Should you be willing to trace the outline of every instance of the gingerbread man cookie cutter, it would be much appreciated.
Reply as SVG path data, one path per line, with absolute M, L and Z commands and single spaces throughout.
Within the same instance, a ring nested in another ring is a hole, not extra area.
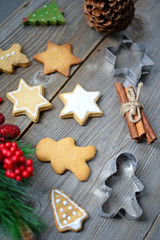
M 101 217 L 110 218 L 119 215 L 127 219 L 132 220 L 138 219 L 142 214 L 142 210 L 137 201 L 137 199 L 141 194 L 144 187 L 139 179 L 135 175 L 137 164 L 137 160 L 132 154 L 128 153 L 122 153 L 117 157 L 116 161 L 112 162 L 112 163 L 108 169 L 108 172 L 106 173 L 107 177 L 101 186 L 101 200 L 102 204 L 98 209 L 98 213 Z

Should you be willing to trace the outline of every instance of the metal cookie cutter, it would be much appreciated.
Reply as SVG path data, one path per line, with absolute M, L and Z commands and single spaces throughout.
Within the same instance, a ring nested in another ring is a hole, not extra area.
M 147 55 L 146 52 L 146 43 L 134 43 L 127 35 L 123 34 L 120 41 L 118 46 L 106 48 L 105 58 L 112 64 L 114 68 L 113 72 L 112 72 L 114 76 L 125 77 L 134 85 L 136 86 L 142 74 L 146 74 L 150 73 L 150 71 L 154 63 Z
M 132 154 L 128 153 L 121 153 L 116 160 L 116 166 L 114 161 L 111 166 L 108 170 L 110 175 L 101 186 L 101 191 L 103 192 L 102 197 L 103 198 L 102 203 L 98 210 L 98 214 L 102 217 L 108 218 L 113 217 L 118 214 L 123 217 L 130 220 L 134 220 L 139 218 L 142 214 L 142 210 L 139 205 L 136 198 L 141 195 L 142 191 L 144 187 L 138 178 L 134 175 L 137 165 L 137 160 Z

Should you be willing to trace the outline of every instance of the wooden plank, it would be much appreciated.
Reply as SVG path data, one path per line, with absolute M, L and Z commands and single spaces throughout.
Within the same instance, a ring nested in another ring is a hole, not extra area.
M 33 147 L 42 138 L 47 137 L 51 137 L 56 140 L 69 136 L 75 138 L 77 145 L 82 146 L 86 146 L 91 144 L 95 145 L 98 151 L 95 159 L 89 162 L 91 169 L 91 174 L 88 180 L 83 183 L 78 181 L 72 173 L 68 172 L 61 176 L 58 175 L 54 172 L 49 163 L 42 163 L 35 158 L 35 175 L 32 179 L 32 192 L 35 197 L 34 205 L 38 208 L 40 212 L 44 217 L 51 228 L 39 235 L 38 239 L 42 240 L 46 239 L 49 240 L 53 239 L 60 240 L 83 239 L 87 240 L 92 239 L 123 240 L 121 239 L 134 240 L 142 240 L 151 227 L 157 215 L 159 208 L 159 156 L 160 152 L 159 145 L 159 141 L 149 147 L 146 142 L 139 144 L 131 141 L 125 121 L 119 117 L 119 109 L 120 105 L 116 95 L 113 83 L 119 79 L 111 77 L 112 68 L 103 57 L 106 45 L 112 45 L 117 44 L 120 34 L 107 38 L 94 52 L 68 82 L 61 92 L 72 91 L 76 83 L 80 83 L 85 88 L 90 91 L 101 90 L 102 96 L 98 103 L 104 112 L 103 117 L 90 119 L 85 126 L 81 126 L 73 119 L 60 119 L 58 116 L 63 106 L 57 96 L 53 101 L 53 109 L 42 115 L 39 123 L 33 125 L 23 137 L 23 141 L 27 143 L 33 143 Z M 144 212 L 139 221 L 127 221 L 123 219 L 103 219 L 97 215 L 97 207 L 101 199 L 96 194 L 103 177 L 105 169 L 110 162 L 114 160 L 120 152 L 130 152 L 136 156 L 138 160 L 138 167 L 135 175 L 141 180 L 145 187 L 143 195 L 140 197 L 139 202 Z M 49 193 L 52 187 L 61 189 L 70 196 L 89 212 L 89 219 L 85 222 L 83 230 L 77 233 L 69 232 L 62 234 L 57 232 L 54 222 L 52 211 L 50 204 Z M 160 61 L 160 57 L 157 53 L 160 47 L 159 42 L 159 36 L 158 19 L 160 3 L 156 1 L 143 0 L 137 2 L 138 14 L 140 17 L 139 22 L 144 24 L 137 25 L 137 18 L 125 32 L 135 41 L 145 41 L 149 42 L 147 54 L 157 63 Z M 160 109 L 156 102 L 159 102 L 159 89 L 160 85 L 159 78 L 159 66 L 156 64 L 151 74 L 143 78 L 145 85 L 141 93 L 140 99 L 143 103 L 145 107 L 145 112 L 158 137 L 160 134 L 160 125 L 158 117 L 160 113 Z
M 152 227 L 144 239 L 145 240 L 159 240 L 160 236 L 160 230 L 159 225 L 160 227 L 160 214 L 159 214 L 154 223 Z
M 63 106 L 57 96 L 53 101 L 54 110 L 49 112 L 41 118 L 40 123 L 32 126 L 24 136 L 23 140 L 28 143 L 33 141 L 35 145 L 41 139 L 45 137 L 50 137 L 57 141 L 65 137 L 74 137 L 78 146 L 94 145 L 97 149 L 97 153 L 96 158 L 89 163 L 91 170 L 91 174 L 88 180 L 84 183 L 78 181 L 72 173 L 68 172 L 61 176 L 57 175 L 52 169 L 49 163 L 42 163 L 35 159 L 35 176 L 33 179 L 33 186 L 32 190 L 36 198 L 35 205 L 51 227 L 49 230 L 41 234 L 38 239 L 56 240 L 83 239 L 87 240 L 94 239 L 106 239 L 111 240 L 113 239 L 118 240 L 122 239 L 133 240 L 142 239 L 150 228 L 157 214 L 157 209 L 159 209 L 159 164 L 158 157 L 160 153 L 158 141 L 149 147 L 146 142 L 138 144 L 131 140 L 128 131 L 125 121 L 119 115 L 120 106 L 113 83 L 121 79 L 111 77 L 112 66 L 103 58 L 106 45 L 112 45 L 117 44 L 120 34 L 107 38 L 94 52 L 66 85 L 61 92 L 67 92 L 72 91 L 76 84 L 79 83 L 86 89 L 91 91 L 98 90 L 103 94 L 99 101 L 99 106 L 105 112 L 101 118 L 92 118 L 82 127 L 73 119 L 60 119 L 58 116 Z M 135 175 L 141 180 L 145 187 L 144 193 L 139 200 L 140 205 L 144 212 L 139 221 L 129 221 L 122 219 L 103 219 L 97 215 L 97 208 L 101 200 L 96 194 L 102 180 L 104 172 L 108 162 L 115 160 L 116 156 L 123 152 L 129 152 L 135 155 L 138 161 L 138 167 Z M 88 211 L 90 218 L 86 222 L 82 231 L 78 233 L 69 232 L 65 234 L 58 233 L 55 227 L 50 204 L 49 193 L 52 187 L 61 189 L 68 194 L 83 207 Z M 159 129 L 160 125 L 159 121 L 157 117 L 160 113 L 160 107 L 157 108 L 157 101 L 160 84 L 159 79 L 157 76 L 158 66 L 156 65 L 151 74 L 145 77 L 145 85 L 141 93 L 140 99 L 144 104 L 146 114 L 153 128 L 159 137 L 160 133 Z M 154 59 L 155 57 L 159 59 L 155 52 L 148 50 L 148 54 Z M 150 34 L 146 32 L 145 37 L 150 40 Z M 141 37 L 135 39 L 141 42 Z M 129 28 L 128 32 L 132 31 Z
M 47 76 L 43 74 L 43 65 L 34 60 L 33 59 L 34 54 L 45 50 L 48 41 L 52 41 L 60 45 L 71 41 L 73 48 L 73 53 L 77 56 L 84 60 L 101 40 L 104 38 L 101 34 L 96 32 L 88 27 L 84 15 L 83 17 L 82 4 L 78 0 L 74 1 L 71 0 L 67 1 L 62 0 L 58 1 L 59 6 L 63 6 L 66 20 L 66 24 L 63 26 L 22 26 L 22 18 L 26 16 L 37 8 L 43 6 L 47 1 L 42 0 L 38 1 L 29 1 L 29 4 L 25 4 L 16 11 L 13 17 L 5 22 L 1 25 L 0 44 L 0 48 L 5 49 L 9 48 L 14 42 L 20 43 L 23 47 L 23 51 L 29 58 L 31 62 L 31 66 L 27 68 L 17 68 L 14 74 L 11 75 L 2 73 L 0 75 L 1 80 L 0 82 L 1 96 L 5 101 L 3 105 L 1 105 L 1 112 L 4 113 L 8 122 L 14 123 L 20 126 L 21 130 L 25 129 L 31 122 L 27 116 L 24 116 L 16 118 L 11 115 L 13 105 L 7 100 L 5 96 L 7 92 L 17 89 L 20 78 L 24 78 L 30 85 L 42 84 L 45 89 L 45 97 L 50 101 L 57 92 L 69 79 L 58 73 Z M 79 65 L 71 68 L 71 75 L 75 72 Z

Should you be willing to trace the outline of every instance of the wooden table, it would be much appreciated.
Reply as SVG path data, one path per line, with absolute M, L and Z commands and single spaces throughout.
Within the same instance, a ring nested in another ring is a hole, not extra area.
M 91 239 L 102 240 L 139 240 L 143 239 L 148 240 L 156 240 L 160 239 L 160 232 L 159 228 L 160 218 L 159 211 L 160 207 L 159 200 L 160 193 L 159 174 L 159 160 L 160 152 L 158 139 L 154 144 L 150 146 L 144 141 L 139 144 L 131 140 L 125 120 L 121 118 L 119 113 L 120 107 L 119 101 L 115 91 L 114 82 L 122 80 L 111 76 L 112 66 L 104 59 L 105 47 L 116 45 L 120 38 L 120 33 L 106 37 L 99 33 L 88 27 L 82 11 L 82 1 L 74 0 L 59 0 L 58 4 L 63 7 L 67 23 L 63 26 L 37 26 L 33 27 L 29 26 L 24 27 L 21 23 L 23 18 L 35 9 L 50 1 L 38 0 L 40 1 L 33 0 L 27 1 L 21 6 L 1 25 L 0 34 L 0 48 L 5 49 L 9 48 L 14 42 L 20 43 L 23 47 L 23 52 L 28 56 L 31 61 L 30 67 L 26 68 L 17 68 L 14 74 L 10 75 L 1 73 L 0 90 L 0 96 L 4 99 L 4 103 L 0 107 L 2 112 L 6 118 L 6 122 L 19 125 L 21 132 L 21 139 L 26 143 L 31 143 L 34 148 L 39 140 L 45 137 L 50 137 L 57 141 L 68 136 L 72 137 L 76 140 L 76 144 L 80 146 L 94 145 L 97 149 L 97 154 L 94 160 L 89 162 L 91 173 L 89 179 L 85 182 L 81 182 L 69 171 L 62 175 L 56 174 L 49 163 L 42 163 L 33 156 L 35 169 L 34 176 L 31 181 L 31 191 L 35 198 L 34 205 L 39 211 L 46 221 L 52 227 L 37 236 L 39 240 L 67 240 L 76 239 L 87 240 Z M 138 160 L 138 165 L 136 173 L 137 177 L 141 180 L 145 188 L 143 194 L 139 199 L 139 203 L 143 210 L 143 216 L 137 221 L 130 221 L 123 219 L 105 219 L 98 216 L 97 211 L 99 200 L 94 191 L 99 188 L 102 172 L 107 165 L 108 161 L 115 160 L 116 156 L 123 152 L 129 152 L 135 155 Z M 139 0 L 136 4 L 136 12 L 135 17 L 132 23 L 125 32 L 134 42 L 147 42 L 147 53 L 155 63 L 152 73 L 142 78 L 144 86 L 141 92 L 141 100 L 145 107 L 145 112 L 158 138 L 160 134 L 160 123 L 159 119 L 160 113 L 159 97 L 160 81 L 159 65 L 160 61 L 160 31 L 159 24 L 160 4 L 160 0 Z M 102 118 L 92 118 L 82 127 L 73 119 L 60 119 L 59 114 L 64 105 L 58 98 L 59 93 L 64 92 L 72 91 L 77 83 L 81 84 L 85 89 L 92 91 L 101 91 L 102 95 L 98 103 L 103 112 Z M 20 78 L 24 78 L 30 85 L 34 85 L 42 83 L 45 88 L 45 97 L 52 103 L 53 107 L 51 110 L 41 113 L 39 122 L 35 124 L 26 116 L 12 117 L 12 109 L 13 105 L 7 100 L 5 96 L 7 92 L 17 89 Z M 63 234 L 58 232 L 55 226 L 50 202 L 49 193 L 52 188 L 57 188 L 62 190 L 86 209 L 89 214 L 89 218 L 85 223 L 82 231 L 75 233 L 70 231 Z M 38 52 L 44 51 L 48 41 L 52 41 L 58 44 L 63 44 L 71 41 L 73 48 L 73 53 L 83 60 L 82 64 L 71 68 L 71 77 L 67 78 L 58 73 L 52 74 L 48 76 L 37 75 L 39 72 L 43 72 L 43 65 L 33 60 L 33 55 Z

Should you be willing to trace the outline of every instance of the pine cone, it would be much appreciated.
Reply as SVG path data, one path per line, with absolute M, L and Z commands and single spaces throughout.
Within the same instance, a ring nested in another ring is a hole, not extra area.
M 84 4 L 83 8 L 84 14 L 87 20 L 87 22 L 90 27 L 94 27 L 97 31 L 107 33 L 109 33 L 117 31 L 121 31 L 125 29 L 131 22 L 134 16 L 134 10 L 135 12 L 134 4 L 135 0 L 84 0 Z

